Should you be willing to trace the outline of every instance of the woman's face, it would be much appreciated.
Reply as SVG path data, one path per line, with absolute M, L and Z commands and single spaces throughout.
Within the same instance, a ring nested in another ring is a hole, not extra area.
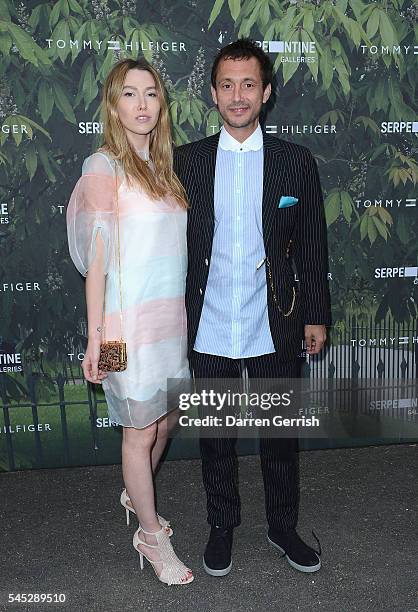
M 120 120 L 123 126 L 127 131 L 137 135 L 146 135 L 150 133 L 156 125 L 158 120 L 161 107 L 154 78 L 147 70 L 132 69 L 127 72 L 121 96 L 116 107 Z

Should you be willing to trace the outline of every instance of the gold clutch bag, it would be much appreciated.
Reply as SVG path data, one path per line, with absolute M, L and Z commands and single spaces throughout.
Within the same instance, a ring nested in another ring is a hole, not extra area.
M 98 365 L 99 370 L 110 372 L 120 372 L 126 370 L 127 366 L 127 350 L 126 343 L 123 339 L 123 333 L 122 329 L 123 325 L 122 288 L 121 262 L 120 259 L 120 239 L 119 216 L 118 189 L 116 176 L 116 186 L 115 190 L 116 194 L 115 198 L 116 202 L 117 216 L 117 254 L 119 274 L 120 319 L 120 329 L 121 335 L 119 340 L 106 341 L 105 336 L 105 325 L 103 322 L 103 340 L 100 346 L 100 353 Z M 103 320 L 105 314 L 106 302 L 104 297 L 103 310 Z
M 126 342 L 120 340 L 118 341 L 110 341 L 102 342 L 100 346 L 100 354 L 98 368 L 103 371 L 110 372 L 118 372 L 126 370 L 127 366 L 127 357 Z

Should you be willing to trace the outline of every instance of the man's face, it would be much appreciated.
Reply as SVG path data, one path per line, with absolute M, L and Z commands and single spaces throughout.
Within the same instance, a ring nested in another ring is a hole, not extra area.
M 245 128 L 256 122 L 261 111 L 262 105 L 269 99 L 271 92 L 270 83 L 263 92 L 261 71 L 259 63 L 255 56 L 248 59 L 231 59 L 221 60 L 218 66 L 216 78 L 216 89 L 211 86 L 212 97 L 225 123 L 234 128 Z

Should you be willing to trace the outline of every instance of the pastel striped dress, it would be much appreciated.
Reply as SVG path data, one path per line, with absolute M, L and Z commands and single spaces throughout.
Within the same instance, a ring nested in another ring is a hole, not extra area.
M 67 210 L 67 226 L 70 256 L 80 273 L 85 277 L 95 255 L 96 236 L 99 231 L 105 245 L 106 303 L 105 324 L 106 340 L 120 339 L 120 302 L 117 258 L 116 189 L 118 193 L 121 253 L 122 289 L 122 320 L 123 336 L 127 344 L 128 366 L 124 372 L 109 373 L 103 384 L 110 420 L 127 427 L 143 428 L 176 407 L 167 396 L 174 383 L 167 387 L 168 379 L 190 379 L 187 355 L 186 313 L 184 299 L 187 264 L 186 224 L 187 214 L 171 196 L 157 201 L 152 199 L 138 187 L 129 187 L 120 169 L 115 173 L 116 163 L 108 154 L 98 151 L 84 161 L 81 176 L 74 189 Z

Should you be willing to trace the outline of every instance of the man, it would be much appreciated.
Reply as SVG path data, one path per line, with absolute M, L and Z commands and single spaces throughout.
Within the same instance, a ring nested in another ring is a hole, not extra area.
M 224 122 L 221 133 L 178 148 L 175 154 L 175 170 L 184 186 L 190 202 L 187 235 L 189 254 L 186 296 L 190 364 L 196 378 L 232 378 L 240 376 L 242 363 L 246 367 L 249 378 L 300 378 L 302 340 L 306 342 L 308 355 L 321 351 L 326 338 L 325 326 L 330 324 L 330 308 L 327 275 L 326 229 L 322 195 L 316 163 L 308 149 L 262 133 L 258 116 L 271 94 L 272 66 L 269 58 L 253 41 L 242 39 L 221 49 L 214 61 L 211 78 L 213 99 Z M 260 455 L 264 486 L 269 542 L 283 553 L 292 566 L 303 572 L 318 571 L 321 561 L 314 550 L 303 542 L 296 531 L 299 498 L 297 440 L 260 437 Z M 230 572 L 233 528 L 240 524 L 240 503 L 237 480 L 238 463 L 235 451 L 236 437 L 200 438 L 202 468 L 211 533 L 204 554 L 204 568 L 212 576 L 223 576 Z M 295 282 L 290 259 L 295 263 L 299 283 Z

